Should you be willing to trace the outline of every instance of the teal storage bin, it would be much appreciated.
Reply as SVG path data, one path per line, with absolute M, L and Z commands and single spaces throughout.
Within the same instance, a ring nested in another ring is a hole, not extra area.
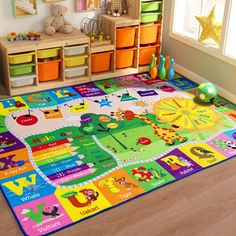
M 141 5 L 141 12 L 145 12 L 156 11 L 161 11 L 162 3 L 162 1 L 154 1 L 152 2 L 143 2 Z
M 142 13 L 141 16 L 141 23 L 149 23 L 159 21 L 161 20 L 162 14 L 161 12 L 149 12 L 147 13 Z
M 33 73 L 34 72 L 34 68 L 35 64 L 31 63 L 27 64 L 22 64 L 14 66 L 10 66 L 10 75 L 13 76 L 17 76 L 27 74 Z

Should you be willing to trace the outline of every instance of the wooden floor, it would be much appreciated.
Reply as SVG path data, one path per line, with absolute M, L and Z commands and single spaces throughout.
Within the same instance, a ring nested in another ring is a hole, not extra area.
M 236 158 L 235 158 L 218 165 L 202 171 L 175 183 L 171 184 L 116 208 L 110 210 L 97 216 L 68 228 L 55 234 L 57 236 L 62 236 L 66 235 L 71 236 L 122 236 L 126 235 L 131 236 L 196 236 L 236 236 Z M 14 236 L 23 235 L 17 225 L 11 212 L 2 196 L 0 198 L 0 236 Z

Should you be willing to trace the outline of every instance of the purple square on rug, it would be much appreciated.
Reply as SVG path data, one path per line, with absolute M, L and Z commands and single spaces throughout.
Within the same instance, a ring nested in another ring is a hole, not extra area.
M 12 151 L 26 147 L 25 146 L 25 145 L 13 135 L 9 132 L 4 132 L 6 133 L 0 133 L 0 154 Z
M 176 178 L 180 178 L 191 174 L 202 168 L 201 166 L 196 163 L 187 156 L 177 148 L 166 155 L 156 160 L 158 164 L 159 164 L 165 169 L 172 175 Z
M 90 97 L 106 95 L 106 93 L 94 84 L 92 83 L 85 83 L 85 84 L 74 86 L 71 87 L 76 91 L 83 97 Z

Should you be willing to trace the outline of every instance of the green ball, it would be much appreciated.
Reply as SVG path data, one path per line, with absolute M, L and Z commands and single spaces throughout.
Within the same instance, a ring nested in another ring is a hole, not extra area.
M 208 82 L 207 83 L 203 83 L 198 86 L 197 91 L 197 95 L 198 99 L 199 99 L 203 102 L 209 102 L 213 100 L 214 100 L 214 99 L 217 95 L 217 90 L 216 88 L 212 83 Z

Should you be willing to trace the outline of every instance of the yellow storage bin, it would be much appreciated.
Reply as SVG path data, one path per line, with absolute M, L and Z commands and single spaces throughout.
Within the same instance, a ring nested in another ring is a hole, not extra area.
M 19 64 L 31 62 L 33 61 L 33 55 L 34 57 L 35 53 L 23 53 L 25 54 L 20 54 L 10 55 L 8 56 L 9 60 L 9 63 L 12 64 Z
M 58 55 L 58 51 L 61 49 L 59 48 L 50 48 L 52 49 L 47 49 L 38 51 L 37 54 L 38 59 L 43 59 L 53 57 L 57 57 Z
M 68 67 L 83 65 L 86 63 L 86 58 L 88 58 L 88 55 L 84 54 L 83 55 L 70 57 L 66 57 L 65 60 L 65 66 Z

